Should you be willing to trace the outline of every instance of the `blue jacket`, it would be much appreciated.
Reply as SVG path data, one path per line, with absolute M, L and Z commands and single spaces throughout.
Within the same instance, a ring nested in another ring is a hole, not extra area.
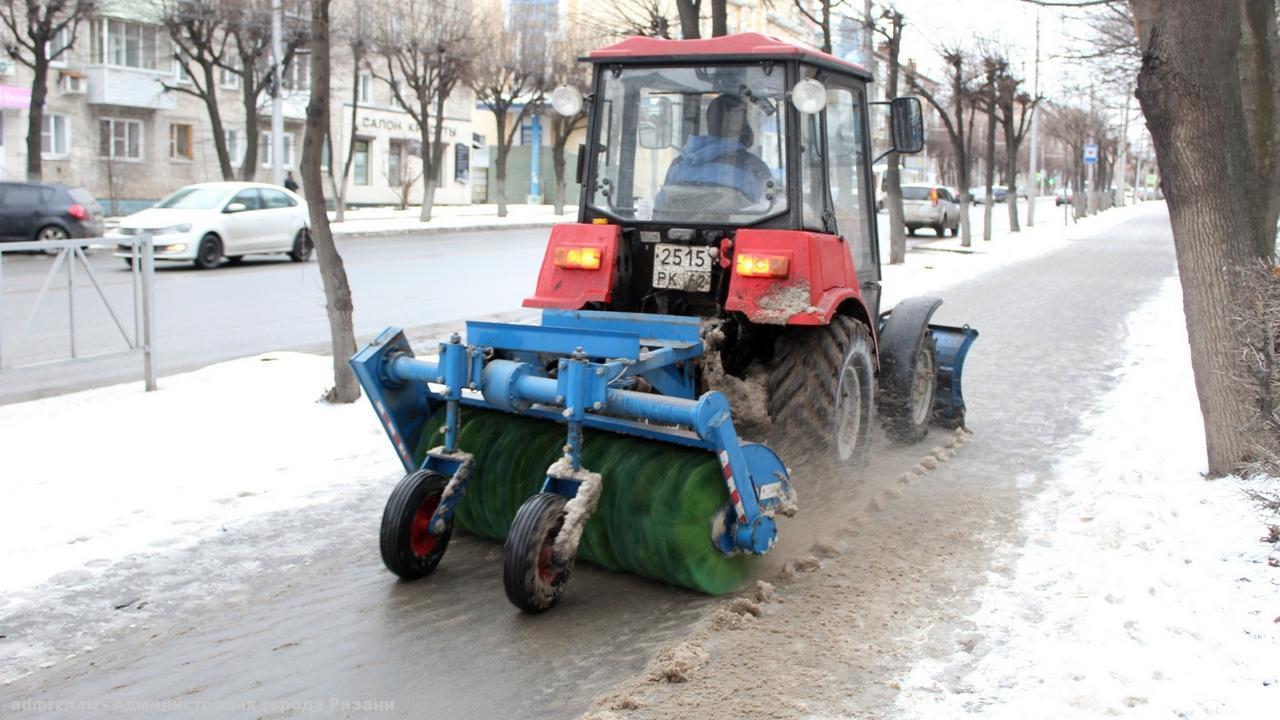
M 764 193 L 765 183 L 773 177 L 768 166 L 738 141 L 711 135 L 698 135 L 689 138 L 680 155 L 668 169 L 664 185 L 716 186 L 736 189 L 754 202 L 760 200 Z M 656 205 L 661 206 L 664 198 L 660 192 Z

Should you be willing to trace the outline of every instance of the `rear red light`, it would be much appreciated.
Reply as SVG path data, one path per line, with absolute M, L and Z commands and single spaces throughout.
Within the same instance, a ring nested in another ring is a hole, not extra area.
M 68 209 L 68 213 L 73 219 L 84 221 L 88 215 L 85 208 L 79 204 L 72 204 Z
M 936 188 L 930 190 L 930 200 L 933 206 L 937 206 L 939 203 L 939 197 L 938 192 Z

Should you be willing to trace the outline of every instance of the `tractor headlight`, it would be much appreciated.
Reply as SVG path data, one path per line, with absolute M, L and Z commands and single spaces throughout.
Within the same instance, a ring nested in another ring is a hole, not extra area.
M 791 100 L 793 104 L 802 114 L 815 114 L 819 112 L 825 107 L 827 100 L 827 92 L 825 86 L 819 81 L 812 79 L 805 79 L 796 83 L 791 92 Z
M 581 92 L 573 86 L 563 85 L 554 90 L 550 96 L 550 101 L 556 112 L 565 117 L 571 117 L 576 115 L 582 110 L 583 100 Z

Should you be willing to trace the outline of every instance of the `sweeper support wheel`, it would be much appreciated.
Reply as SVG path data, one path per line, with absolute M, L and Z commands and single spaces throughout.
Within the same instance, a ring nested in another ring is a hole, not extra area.
M 415 580 L 430 574 L 436 567 L 446 551 L 452 532 L 452 522 L 447 523 L 443 533 L 432 533 L 429 526 L 447 483 L 447 478 L 435 471 L 419 470 L 406 474 L 393 491 L 385 507 L 381 525 L 380 542 L 381 555 L 386 567 L 404 580 Z
M 564 589 L 574 565 L 574 559 L 560 560 L 552 550 L 565 518 L 566 498 L 557 494 L 544 492 L 533 496 L 523 503 L 516 515 L 506 540 L 503 577 L 505 592 L 510 601 L 525 612 L 538 613 L 546 610 L 556 603 Z

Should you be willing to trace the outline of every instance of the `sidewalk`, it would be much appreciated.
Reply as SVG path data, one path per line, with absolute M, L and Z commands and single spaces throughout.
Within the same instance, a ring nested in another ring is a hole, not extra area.
M 540 228 L 563 222 L 572 222 L 576 216 L 576 206 L 567 206 L 565 215 L 555 215 L 551 205 L 510 204 L 506 218 L 498 217 L 496 204 L 476 204 L 472 205 L 438 205 L 433 208 L 432 221 L 424 223 L 419 220 L 420 209 L 416 206 L 403 210 L 388 208 L 347 209 L 343 223 L 334 223 L 335 212 L 329 211 L 331 230 L 334 236 L 341 239 L 406 234 L 433 234 L 442 232 Z

